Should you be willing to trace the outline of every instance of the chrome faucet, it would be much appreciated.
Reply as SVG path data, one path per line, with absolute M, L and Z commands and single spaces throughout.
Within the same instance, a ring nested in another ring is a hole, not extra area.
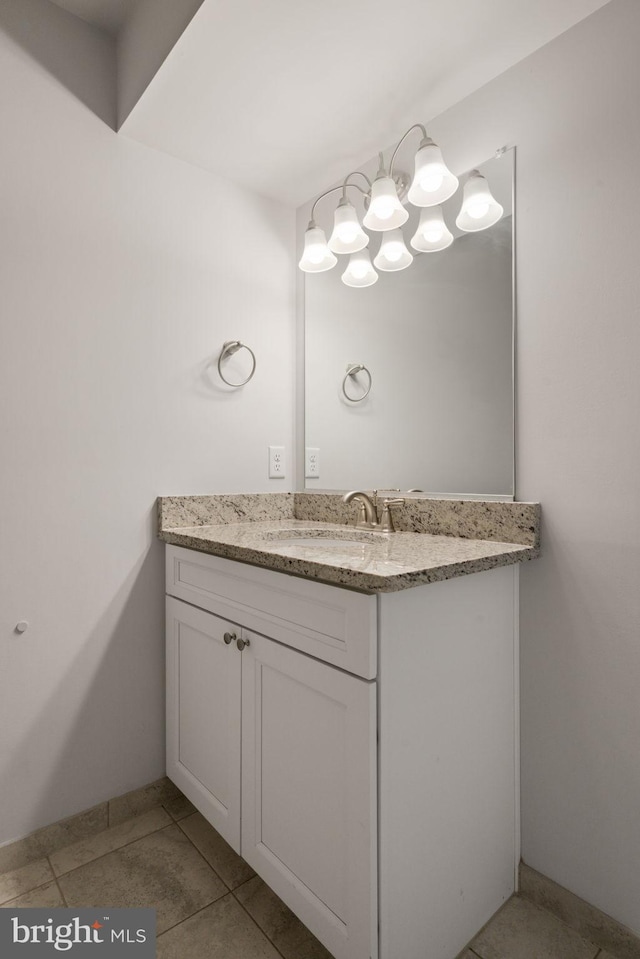
M 343 501 L 347 504 L 355 500 L 359 504 L 358 515 L 355 524 L 356 528 L 373 530 L 378 529 L 384 532 L 393 532 L 395 529 L 390 509 L 394 505 L 401 505 L 406 501 L 402 498 L 383 499 L 383 508 L 380 520 L 378 520 L 377 501 L 377 491 L 373 490 L 373 499 L 363 491 L 355 490 L 343 495 Z

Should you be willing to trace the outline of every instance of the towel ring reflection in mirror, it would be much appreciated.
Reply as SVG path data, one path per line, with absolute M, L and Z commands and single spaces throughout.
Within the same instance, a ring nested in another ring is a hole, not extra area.
M 347 366 L 346 374 L 342 382 L 342 391 L 345 398 L 352 403 L 358 403 L 362 401 L 369 395 L 372 385 L 372 377 L 370 372 L 366 366 L 362 364 L 356 364 L 352 363 Z M 350 396 L 347 392 L 347 382 L 350 377 L 355 380 L 356 376 L 360 372 L 364 372 L 368 378 L 368 384 L 366 390 L 361 395 L 356 397 Z
M 225 384 L 231 387 L 236 388 L 242 387 L 248 383 L 254 375 L 256 368 L 256 358 L 254 352 L 245 344 L 239 341 L 228 341 L 224 343 L 217 362 L 218 373 Z M 251 357 L 252 362 L 252 366 L 248 376 L 243 381 L 236 383 L 232 382 L 225 377 L 222 371 L 221 365 L 223 361 L 233 355 L 241 349 L 247 350 Z

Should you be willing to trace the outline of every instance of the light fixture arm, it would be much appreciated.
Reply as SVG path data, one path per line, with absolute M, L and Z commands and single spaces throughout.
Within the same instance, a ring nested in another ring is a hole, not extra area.
M 314 216 L 317 203 L 325 197 L 335 192 L 342 191 L 344 196 L 346 196 L 346 188 L 350 186 L 355 188 L 360 191 L 363 195 L 367 196 L 370 192 L 363 189 L 355 183 L 348 183 L 347 180 L 355 173 L 359 173 L 361 171 L 355 171 L 347 176 L 344 182 L 341 186 L 335 187 L 326 191 L 316 198 L 312 207 L 310 219 L 310 223 L 315 223 Z M 371 184 L 365 174 L 361 174 L 369 183 L 370 188 Z
M 343 181 L 343 198 L 346 198 L 346 186 L 353 186 L 366 196 L 370 191 L 372 186 L 372 182 L 367 175 L 361 171 L 357 170 L 348 174 Z M 367 182 L 369 188 L 368 192 L 364 190 L 356 184 L 348 182 L 350 178 L 355 175 L 358 175 L 364 178 Z
M 414 130 L 420 129 L 422 132 L 423 139 L 427 139 L 427 134 L 425 126 L 419 123 L 417 123 L 410 127 L 403 135 L 396 146 L 392 155 L 389 168 L 389 176 L 393 178 L 393 167 L 396 156 L 401 145 L 409 134 Z

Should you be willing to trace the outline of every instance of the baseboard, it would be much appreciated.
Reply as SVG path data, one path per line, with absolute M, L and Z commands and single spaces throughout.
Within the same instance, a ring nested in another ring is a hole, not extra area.
M 549 911 L 575 930 L 584 938 L 590 940 L 607 952 L 612 954 L 618 959 L 640 959 L 640 938 L 625 926 L 577 896 L 547 877 L 521 862 L 519 873 L 519 896 L 529 900 Z

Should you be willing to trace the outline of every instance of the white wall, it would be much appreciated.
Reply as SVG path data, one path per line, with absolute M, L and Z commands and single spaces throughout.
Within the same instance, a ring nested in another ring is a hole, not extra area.
M 501 110 L 510 114 L 518 144 L 518 191 L 519 373 L 518 493 L 522 499 L 541 498 L 544 518 L 544 558 L 526 569 L 522 580 L 523 758 L 523 854 L 524 860 L 640 933 L 640 825 L 640 548 L 640 438 L 638 428 L 640 405 L 640 347 L 638 254 L 640 122 L 637 93 L 640 86 L 640 5 L 634 0 L 616 0 L 523 65 L 500 91 Z M 516 97 L 526 111 L 529 128 L 517 120 Z
M 518 411 L 517 498 L 543 502 L 543 558 L 523 567 L 521 580 L 523 860 L 640 933 L 638 878 L 640 871 L 640 548 L 640 445 L 638 421 L 640 406 L 640 345 L 638 256 L 640 121 L 636 95 L 640 86 L 640 4 L 635 0 L 616 0 L 427 125 L 430 133 L 444 149 L 453 169 L 466 170 L 504 144 L 517 144 Z
M 157 494 L 291 488 L 290 480 L 267 480 L 267 444 L 292 445 L 294 216 L 290 210 L 115 134 L 72 94 L 5 31 L 6 17 L 20 18 L 25 0 L 3 0 L 0 21 L 0 434 L 2 457 L 0 476 L 0 843 L 163 775 L 163 550 L 155 535 L 154 502 Z M 46 15 L 49 42 L 88 76 L 103 47 L 103 36 L 43 0 L 29 0 L 29 16 Z M 226 339 L 242 338 L 257 352 L 258 368 L 252 384 L 235 393 L 221 392 L 216 372 L 206 369 Z M 31 625 L 21 638 L 13 630 L 21 618 Z

